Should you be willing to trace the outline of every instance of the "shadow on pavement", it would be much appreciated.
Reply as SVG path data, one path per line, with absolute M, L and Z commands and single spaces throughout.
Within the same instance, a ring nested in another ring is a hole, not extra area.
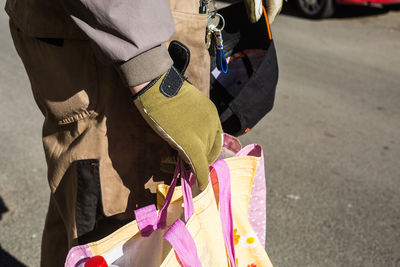
M 26 267 L 26 265 L 25 265 L 20 262 L 14 257 L 4 250 L 3 250 L 1 246 L 0 247 L 0 266 L 9 267 Z M 2 219 L 2 215 L 7 212 L 9 211 L 2 198 L 0 196 L 0 220 Z
M 6 206 L 2 198 L 0 196 L 0 220 L 2 219 L 2 215 L 7 212 L 10 210 L 6 207 Z
M 25 265 L 20 262 L 15 258 L 7 252 L 2 249 L 0 245 L 0 266 L 9 267 L 26 267 L 26 265 Z
M 346 5 L 338 5 L 336 10 L 334 14 L 330 19 L 335 19 L 339 18 L 343 19 L 350 18 L 355 18 L 373 16 L 384 14 L 390 11 L 396 11 L 400 10 L 400 5 L 393 5 L 382 7 L 368 6 Z M 281 13 L 285 15 L 293 16 L 298 17 L 304 17 L 298 10 L 295 3 L 295 0 L 290 0 L 287 4 L 285 2 Z

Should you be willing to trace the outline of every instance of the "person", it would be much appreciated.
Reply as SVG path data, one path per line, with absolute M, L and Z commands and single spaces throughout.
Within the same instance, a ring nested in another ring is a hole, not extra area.
M 7 0 L 5 9 L 10 18 L 10 29 L 14 44 L 27 72 L 35 101 L 44 116 L 43 131 L 43 142 L 48 168 L 48 180 L 51 191 L 41 246 L 41 266 L 63 266 L 68 251 L 72 246 L 101 237 L 133 218 L 133 209 L 155 202 L 155 187 L 157 183 L 171 180 L 172 147 L 187 162 L 196 175 L 199 187 L 203 189 L 207 185 L 208 167 L 218 156 L 222 145 L 222 131 L 217 112 L 211 101 L 207 98 L 209 82 L 209 55 L 204 43 L 207 15 L 198 14 L 199 1 L 130 1 L 82 0 L 78 1 L 30 0 L 25 1 Z M 166 45 L 172 39 L 176 39 L 188 46 L 195 61 L 189 64 L 186 74 L 192 84 L 174 67 Z

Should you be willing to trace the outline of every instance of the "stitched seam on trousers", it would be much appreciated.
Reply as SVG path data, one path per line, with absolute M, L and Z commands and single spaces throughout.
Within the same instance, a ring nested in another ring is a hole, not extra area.
M 58 125 L 63 125 L 79 121 L 87 118 L 95 114 L 96 114 L 94 110 L 89 110 L 91 111 L 84 110 L 86 111 L 82 111 L 81 113 L 70 116 L 59 121 L 58 120 Z

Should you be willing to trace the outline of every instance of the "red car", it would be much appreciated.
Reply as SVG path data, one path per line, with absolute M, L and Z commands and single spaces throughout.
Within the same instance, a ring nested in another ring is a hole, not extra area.
M 335 6 L 338 4 L 362 5 L 385 5 L 400 4 L 400 0 L 296 0 L 296 3 L 300 11 L 305 17 L 317 19 L 320 18 L 325 18 L 329 17 L 333 15 L 335 10 Z

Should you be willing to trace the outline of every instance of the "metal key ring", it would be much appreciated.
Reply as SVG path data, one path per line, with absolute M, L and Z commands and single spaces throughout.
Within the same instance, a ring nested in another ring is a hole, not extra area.
M 215 15 L 219 17 L 220 17 L 220 18 L 222 21 L 222 25 L 220 29 L 218 29 L 218 25 L 221 23 L 219 23 L 216 27 L 217 30 L 222 31 L 224 29 L 225 25 L 225 20 L 223 16 L 221 14 L 217 13 Z M 213 18 L 213 15 L 209 15 L 209 20 L 212 16 Z

